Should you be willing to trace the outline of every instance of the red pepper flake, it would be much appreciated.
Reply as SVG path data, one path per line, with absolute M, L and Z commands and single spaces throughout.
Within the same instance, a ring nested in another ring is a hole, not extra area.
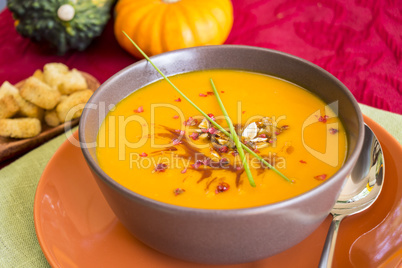
M 229 165 L 229 160 L 226 158 L 221 158 L 219 161 L 221 167 Z
M 210 134 L 214 134 L 218 133 L 218 130 L 212 127 L 208 129 L 208 131 Z
M 275 135 L 279 135 L 280 133 L 281 132 L 275 131 Z
M 202 129 L 200 130 L 204 133 L 208 133 L 208 129 Z
M 215 118 L 213 114 L 211 113 L 206 114 L 214 121 L 215 121 Z
M 270 140 L 269 138 L 268 143 L 272 144 L 274 142 L 271 138 Z
M 187 168 L 186 168 L 180 172 L 183 174 L 185 174 L 187 172 Z
M 177 115 L 173 116 L 173 119 L 178 119 L 179 117 L 180 116 Z
M 166 168 L 167 170 L 167 165 L 163 163 L 158 163 L 160 164 L 157 164 L 154 170 L 156 172 L 165 172 Z
M 252 150 L 256 153 L 260 153 L 260 151 L 256 148 Z
M 330 134 L 334 134 L 338 133 L 338 129 L 332 128 L 329 129 Z
M 242 114 L 245 114 L 246 112 L 247 111 L 242 111 Z
M 221 91 L 221 93 L 225 93 L 225 91 Z
M 144 112 L 143 106 L 141 106 L 135 110 L 133 111 L 136 113 L 140 113 Z
M 227 153 L 228 151 L 228 146 L 224 146 L 226 145 L 222 146 L 219 148 L 219 152 L 223 153 Z
M 195 169 L 198 169 L 200 166 L 204 164 L 204 162 L 200 160 L 198 160 L 193 164 L 192 163 L 192 167 Z
M 185 190 L 181 188 L 176 188 L 173 192 L 175 196 L 176 196 L 185 192 Z
M 237 151 L 233 151 L 232 154 L 233 156 L 237 156 L 239 153 Z
M 280 128 L 283 130 L 287 130 L 289 127 L 289 125 L 284 125 Z
M 175 99 L 174 101 L 179 102 L 181 102 L 181 98 L 177 98 L 179 99 Z
M 203 165 L 210 166 L 211 166 L 212 162 L 212 160 L 208 158 L 209 159 L 204 159 L 206 160 L 202 161 Z
M 182 123 L 186 126 L 194 126 L 198 124 L 198 120 L 196 119 L 191 118 L 193 117 L 188 117 L 190 118 Z
M 178 139 L 173 139 L 172 143 L 173 141 L 173 145 L 178 145 L 182 143 L 183 142 Z
M 184 135 L 185 133 L 185 131 L 183 130 L 175 129 L 175 132 L 181 134 L 179 135 Z
M 209 91 L 208 90 L 207 95 L 213 95 L 215 94 L 211 91 Z
M 267 134 L 261 134 L 257 137 L 266 138 L 267 138 L 266 135 Z
M 201 93 L 198 95 L 201 97 L 207 97 L 208 95 Z
M 194 132 L 190 135 L 189 136 L 194 140 L 198 140 L 199 136 L 200 135 L 196 132 Z
M 303 164 L 307 164 L 307 162 L 303 160 L 298 161 Z
M 325 116 L 320 116 L 318 119 L 319 122 L 326 123 L 328 118 L 330 117 L 327 115 L 323 115 Z
M 326 174 L 322 174 L 320 175 L 315 176 L 313 177 L 317 180 L 320 180 L 321 181 L 326 179 L 327 175 Z
M 230 185 L 229 184 L 225 182 L 222 182 L 218 184 L 216 189 L 215 192 L 217 194 L 227 191 L 230 189 Z
M 148 154 L 144 152 L 139 155 L 142 157 L 147 157 L 148 155 Z

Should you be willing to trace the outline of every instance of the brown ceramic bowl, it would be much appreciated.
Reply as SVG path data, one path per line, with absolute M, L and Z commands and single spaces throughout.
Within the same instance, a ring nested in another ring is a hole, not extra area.
M 302 59 L 276 51 L 253 47 L 225 45 L 201 47 L 179 50 L 159 55 L 152 58 L 155 64 L 168 76 L 197 70 L 216 69 L 238 69 L 267 74 L 282 78 L 306 88 L 320 97 L 328 104 L 338 100 L 339 108 L 339 116 L 346 129 L 349 146 L 347 160 L 341 169 L 333 176 L 319 186 L 299 196 L 280 202 L 268 205 L 243 209 L 218 210 L 196 209 L 176 206 L 149 199 L 125 188 L 108 176 L 98 165 L 94 147 L 99 127 L 105 116 L 109 105 L 114 105 L 134 91 L 161 78 L 151 65 L 144 60 L 138 62 L 124 69 L 109 79 L 97 90 L 88 103 L 82 115 L 79 128 L 79 136 L 85 158 L 103 194 L 117 217 L 130 232 L 138 239 L 149 246 L 168 255 L 192 262 L 216 264 L 230 264 L 248 262 L 268 257 L 290 248 L 309 236 L 323 221 L 327 217 L 337 198 L 346 177 L 351 171 L 361 150 L 364 135 L 363 118 L 357 103 L 348 89 L 332 75 L 315 65 Z

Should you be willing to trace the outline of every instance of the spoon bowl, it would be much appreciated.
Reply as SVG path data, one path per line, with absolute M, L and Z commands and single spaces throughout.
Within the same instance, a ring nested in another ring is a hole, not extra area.
M 364 211 L 372 205 L 380 194 L 382 188 L 384 175 L 384 165 L 382 148 L 378 140 L 372 130 L 365 124 L 365 130 L 363 148 L 355 166 L 346 180 L 341 192 L 331 212 L 333 216 L 333 220 L 330 226 L 321 257 L 319 268 L 331 267 L 335 248 L 336 239 L 340 223 L 344 217 Z

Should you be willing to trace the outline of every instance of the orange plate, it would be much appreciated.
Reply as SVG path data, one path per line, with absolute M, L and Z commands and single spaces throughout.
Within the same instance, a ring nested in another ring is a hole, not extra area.
M 79 148 L 66 141 L 57 151 L 46 167 L 37 188 L 34 206 L 34 219 L 38 240 L 47 259 L 53 267 L 190 267 L 205 267 L 205 265 L 191 264 L 167 256 L 153 250 L 132 237 L 117 219 L 107 204 L 91 175 Z M 402 165 L 396 165 L 402 158 L 402 147 L 390 134 L 369 118 L 365 117 L 365 121 L 373 130 L 379 139 L 383 149 L 386 168 L 383 190 L 377 201 L 366 212 L 344 219 L 340 227 L 335 254 L 334 267 L 396 267 L 402 264 L 402 186 Z M 292 248 L 275 256 L 253 263 L 221 267 L 317 267 L 324 242 L 332 217 L 328 216 L 318 229 L 306 239 Z

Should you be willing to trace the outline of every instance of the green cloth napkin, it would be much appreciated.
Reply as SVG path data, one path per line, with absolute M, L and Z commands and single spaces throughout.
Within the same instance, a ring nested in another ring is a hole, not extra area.
M 363 114 L 369 117 L 379 124 L 380 125 L 392 135 L 401 145 L 402 143 L 402 115 L 400 115 L 375 108 L 361 104 L 360 103 L 360 107 Z
M 49 267 L 38 243 L 35 231 L 33 217 L 33 205 L 36 188 L 41 175 L 46 165 L 59 146 L 66 140 L 66 136 L 63 134 L 32 151 L 9 165 L 0 170 L 0 267 Z M 361 104 L 362 112 L 380 124 L 401 143 L 402 139 L 402 116 L 373 108 Z
M 30 152 L 9 165 L 0 170 L 0 267 L 50 267 L 42 252 L 36 236 L 33 215 L 33 210 L 34 198 L 37 185 L 43 171 L 49 160 L 62 143 L 66 140 L 66 136 L 62 134 Z

